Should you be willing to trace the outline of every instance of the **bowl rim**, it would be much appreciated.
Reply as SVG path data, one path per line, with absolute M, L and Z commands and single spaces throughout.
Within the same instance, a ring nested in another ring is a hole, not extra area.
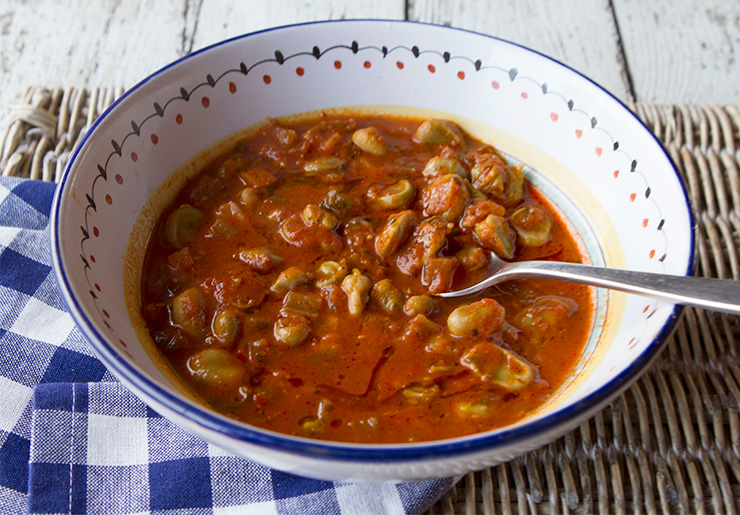
M 186 61 L 213 50 L 257 35 L 315 25 L 384 24 L 424 26 L 436 29 L 451 30 L 489 39 L 520 49 L 549 61 L 586 81 L 612 100 L 630 117 L 640 125 L 662 153 L 677 178 L 689 218 L 689 253 L 686 274 L 690 275 L 694 270 L 696 257 L 695 215 L 686 185 L 675 164 L 657 137 L 620 99 L 582 73 L 552 57 L 517 43 L 471 30 L 423 22 L 387 19 L 352 19 L 315 21 L 272 27 L 219 41 L 180 58 L 157 70 L 126 91 L 99 115 L 72 151 L 54 195 L 50 217 L 52 263 L 62 296 L 76 325 L 101 361 L 125 384 L 139 394 L 212 431 L 246 443 L 317 459 L 372 463 L 434 460 L 493 450 L 534 440 L 539 436 L 566 432 L 605 405 L 632 384 L 659 354 L 676 325 L 685 306 L 674 305 L 660 331 L 639 355 L 619 374 L 606 384 L 587 394 L 577 402 L 531 421 L 486 432 L 445 440 L 414 443 L 376 444 L 349 443 L 317 440 L 282 434 L 252 426 L 230 419 L 192 401 L 187 401 L 165 390 L 129 363 L 124 356 L 113 348 L 89 320 L 73 291 L 66 274 L 60 240 L 60 212 L 65 191 L 80 153 L 97 129 L 120 104 L 155 78 Z

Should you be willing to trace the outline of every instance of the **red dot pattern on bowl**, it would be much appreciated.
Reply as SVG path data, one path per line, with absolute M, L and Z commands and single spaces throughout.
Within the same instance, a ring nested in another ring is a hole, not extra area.
M 473 73 L 484 72 L 490 70 L 507 74 L 510 81 L 491 80 L 490 84 L 493 91 L 502 90 L 504 83 L 515 85 L 520 73 L 514 68 L 507 70 L 494 66 L 484 66 L 480 60 L 473 60 L 464 56 L 452 56 L 447 52 L 442 53 L 432 50 L 422 52 L 415 46 L 410 49 L 403 47 L 386 48 L 369 47 L 361 49 L 363 53 L 381 52 L 384 59 L 391 52 L 411 52 L 414 59 L 419 59 L 422 53 L 435 55 L 435 59 L 441 58 L 441 62 L 427 63 L 426 68 L 430 74 L 436 75 L 438 71 L 449 70 L 461 81 L 467 79 L 467 72 L 457 67 L 452 70 L 451 59 L 460 57 L 474 65 Z M 213 87 L 226 75 L 237 72 L 247 77 L 253 69 L 271 62 L 283 65 L 288 58 L 276 50 L 274 59 L 256 60 L 251 67 L 241 62 L 238 69 L 228 70 L 218 76 L 218 81 L 208 74 L 206 83 L 198 84 L 189 91 L 182 86 L 181 95 L 169 100 L 182 100 L 189 101 L 190 97 L 197 89 L 206 85 Z M 331 47 L 323 52 L 316 46 L 310 52 L 318 61 L 332 51 L 350 49 L 355 55 L 361 52 L 358 43 L 354 42 L 349 46 L 340 44 Z M 132 135 L 140 136 L 141 125 L 147 123 L 148 118 L 138 124 L 131 122 L 134 132 L 123 136 L 121 145 L 112 140 L 115 152 L 109 156 L 109 161 L 114 155 L 122 156 L 122 147 L 128 145 L 128 137 Z M 579 112 L 587 118 L 586 112 L 575 110 L 574 101 L 561 96 L 565 104 L 562 112 L 551 111 L 548 115 L 551 122 L 556 123 L 568 112 Z M 100 176 L 96 177 L 87 198 L 89 203 L 86 213 L 86 223 L 91 209 L 94 213 L 99 207 L 95 202 L 95 182 L 100 178 L 107 180 L 106 167 L 99 165 Z M 94 255 L 85 252 L 85 241 L 89 238 L 87 229 L 83 226 L 82 255 L 84 266 L 90 270 L 96 262 Z M 532 78 L 527 78 L 528 89 L 519 91 L 519 96 L 524 100 L 530 99 Z M 157 103 L 153 103 L 157 116 L 164 117 L 169 102 L 164 102 L 165 109 Z M 234 95 L 238 90 L 237 80 L 230 80 L 228 84 L 228 91 Z M 273 75 L 265 73 L 261 77 L 263 84 L 270 85 L 273 81 Z M 302 66 L 295 67 L 295 76 L 304 77 L 308 70 Z M 200 101 L 203 108 L 209 108 L 211 104 L 211 97 L 203 96 Z M 182 113 L 177 113 L 173 121 L 178 125 L 182 125 L 185 120 Z M 373 66 L 372 60 L 363 58 L 361 66 L 370 70 Z M 395 60 L 395 68 L 400 71 L 405 69 L 406 63 L 402 60 Z M 575 139 L 584 140 L 584 129 L 579 128 L 575 130 Z M 336 70 L 341 70 L 345 63 L 337 58 L 332 64 Z M 592 130 L 596 128 L 597 122 L 594 117 L 587 121 L 586 126 Z M 154 146 L 161 141 L 156 133 L 152 133 L 149 139 Z M 132 162 L 136 163 L 139 157 L 138 152 L 131 150 L 129 155 Z M 597 157 L 601 157 L 605 149 L 599 145 L 593 149 Z M 108 205 L 113 205 L 113 196 L 108 192 L 104 198 Z M 633 192 L 629 196 L 629 203 L 637 202 L 637 193 Z M 642 227 L 646 229 L 650 227 L 649 218 L 643 218 Z M 654 259 L 657 253 L 657 249 L 649 249 L 649 259 Z M 119 185 L 123 185 L 123 176 L 117 173 L 115 180 Z M 613 179 L 618 180 L 622 172 L 617 168 L 613 173 Z M 108 311 L 99 306 L 100 313 L 106 318 L 110 318 Z M 540 84 L 543 96 L 549 93 L 546 84 Z M 631 349 L 639 341 L 638 337 L 633 337 L 629 345 Z M 92 231 L 96 239 L 101 234 L 96 225 Z M 656 228 L 657 232 L 662 229 L 665 220 L 661 219 Z M 633 159 L 631 172 L 636 172 L 637 162 Z M 94 289 L 100 292 L 102 287 L 97 283 L 93 283 Z M 650 188 L 648 188 L 644 197 L 649 200 Z M 613 141 L 614 151 L 618 149 L 618 142 Z M 98 299 L 91 289 L 90 293 L 97 303 Z M 658 260 L 663 261 L 667 256 L 663 254 Z M 123 340 L 118 340 L 122 346 L 127 347 Z M 647 314 L 649 306 L 642 312 Z M 104 320 L 106 326 L 112 327 Z

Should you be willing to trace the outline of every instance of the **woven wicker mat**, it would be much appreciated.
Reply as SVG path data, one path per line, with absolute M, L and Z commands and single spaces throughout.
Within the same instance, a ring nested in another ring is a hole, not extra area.
M 507 463 L 465 477 L 432 508 L 428 513 L 579 513 L 684 512 L 735 513 L 740 507 L 740 318 L 689 308 L 654 366 L 623 395 L 588 422 L 553 443 Z M 740 279 L 738 248 L 740 240 L 740 110 L 735 106 L 662 106 L 635 103 L 630 106 L 664 144 L 684 178 L 696 206 L 699 274 L 714 277 Z M 9 114 L 0 141 L 0 170 L 4 174 L 56 181 L 72 148 L 94 119 L 123 92 L 119 89 L 61 89 L 29 88 Z

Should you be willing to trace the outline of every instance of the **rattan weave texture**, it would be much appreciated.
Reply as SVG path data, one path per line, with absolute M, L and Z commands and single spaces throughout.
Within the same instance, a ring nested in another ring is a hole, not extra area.
M 623 395 L 589 421 L 553 443 L 507 463 L 465 477 L 432 508 L 428 513 L 643 513 L 736 513 L 740 505 L 740 317 L 687 308 L 662 354 L 645 375 Z M 638 103 L 629 106 L 660 139 L 685 179 L 697 216 L 698 275 L 740 280 L 740 110 L 737 106 L 659 105 Z M 50 181 L 58 179 L 73 147 L 91 124 L 123 91 L 117 87 L 91 89 L 30 87 L 7 115 L 0 138 L 0 173 Z

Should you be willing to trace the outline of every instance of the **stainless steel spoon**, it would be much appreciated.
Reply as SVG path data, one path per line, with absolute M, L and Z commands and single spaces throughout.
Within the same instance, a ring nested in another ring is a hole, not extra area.
M 544 278 L 566 281 L 607 288 L 664 299 L 677 304 L 682 304 L 735 314 L 740 314 L 740 281 L 670 275 L 626 270 L 552 261 L 539 261 L 505 262 L 491 252 L 491 264 L 485 279 L 470 287 L 457 291 L 437 294 L 441 297 L 454 297 L 467 296 L 508 280 L 527 278 Z

